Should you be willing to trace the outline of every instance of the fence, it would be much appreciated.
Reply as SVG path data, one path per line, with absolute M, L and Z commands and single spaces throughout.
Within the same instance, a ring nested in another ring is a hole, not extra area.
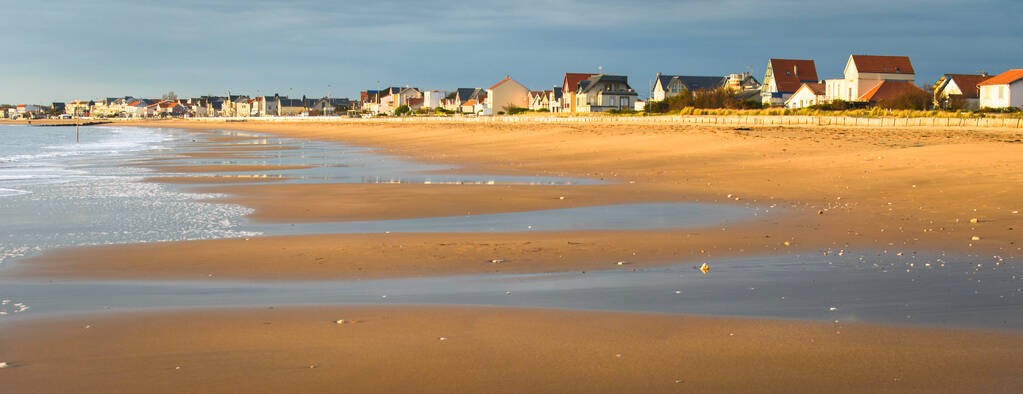
M 921 127 L 962 128 L 966 127 L 981 128 L 1007 128 L 1018 129 L 1023 128 L 1023 118 L 1010 118 L 1006 117 L 984 118 L 920 117 L 916 118 L 898 117 L 857 117 L 835 116 L 765 115 L 744 116 L 738 115 L 678 115 L 674 116 L 476 116 L 377 117 L 365 119 L 344 117 L 269 117 L 211 118 L 192 118 L 197 121 L 225 121 L 230 122 L 255 121 L 353 123 L 373 122 L 386 123 L 471 123 L 494 124 L 612 124 L 635 125 L 706 125 L 729 126 L 789 126 L 906 128 Z

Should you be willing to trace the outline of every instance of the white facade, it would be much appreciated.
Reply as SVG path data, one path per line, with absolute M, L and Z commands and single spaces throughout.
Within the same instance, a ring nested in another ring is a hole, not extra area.
M 441 102 L 447 94 L 447 92 L 438 90 L 431 90 L 423 92 L 423 108 L 436 108 L 441 107 Z
M 845 68 L 843 79 L 834 79 L 826 80 L 826 99 L 830 101 L 833 100 L 856 101 L 866 93 L 884 81 L 906 81 L 913 83 L 915 79 L 915 74 L 910 70 L 902 71 L 895 69 L 890 72 L 878 73 L 880 72 L 861 72 L 857 70 L 857 66 L 855 61 L 856 55 L 852 55 L 849 59 Z
M 1023 78 L 1014 82 L 1008 84 L 984 85 L 980 85 L 980 108 L 1005 108 L 1010 107 L 1023 108 Z
M 796 109 L 808 107 L 821 104 L 825 102 L 825 95 L 817 92 L 808 84 L 804 84 L 785 101 L 785 108 Z

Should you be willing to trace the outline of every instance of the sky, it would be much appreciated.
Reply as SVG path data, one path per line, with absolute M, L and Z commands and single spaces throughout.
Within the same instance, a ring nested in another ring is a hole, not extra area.
M 850 54 L 909 55 L 917 72 L 916 84 L 930 86 L 944 73 L 1000 73 L 1011 68 L 1023 68 L 1023 2 L 1016 0 L 847 0 L 789 1 L 720 0 L 636 1 L 529 0 L 484 2 L 380 0 L 353 2 L 311 0 L 175 1 L 52 0 L 0 7 L 0 104 L 46 103 L 119 96 L 158 97 L 172 90 L 180 97 L 226 94 L 355 97 L 362 90 L 388 86 L 407 86 L 450 91 L 459 87 L 488 87 L 508 75 L 537 91 L 560 85 L 565 71 L 627 75 L 633 88 L 646 97 L 655 74 L 720 75 L 750 71 L 761 81 L 769 58 L 814 59 L 820 79 L 840 77 Z

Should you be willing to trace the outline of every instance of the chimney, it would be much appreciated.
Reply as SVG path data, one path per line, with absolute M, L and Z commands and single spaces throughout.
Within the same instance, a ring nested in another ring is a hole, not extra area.
M 793 75 L 797 77 L 798 77 L 798 65 L 793 65 Z

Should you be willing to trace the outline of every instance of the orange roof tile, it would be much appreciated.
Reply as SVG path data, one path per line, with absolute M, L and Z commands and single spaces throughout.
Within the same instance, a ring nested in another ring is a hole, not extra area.
M 911 61 L 908 56 L 888 56 L 866 55 L 852 55 L 852 60 L 856 67 L 856 70 L 861 73 L 886 73 L 915 74 Z
M 506 82 L 511 80 L 511 78 L 510 76 L 506 76 L 505 78 L 500 81 L 489 88 L 490 90 L 495 89 Z
M 983 82 L 993 77 L 990 76 L 982 75 L 951 74 L 948 76 L 953 80 L 962 92 L 962 96 L 972 98 L 979 98 L 979 90 L 978 85 Z
M 917 91 L 920 92 L 924 92 L 924 91 L 912 83 L 907 81 L 882 81 L 873 88 L 859 98 L 859 101 L 878 102 L 882 100 L 894 98 L 905 93 Z
M 986 80 L 978 84 L 979 86 L 1000 85 L 1010 84 L 1015 82 L 1023 78 L 1023 69 L 1012 69 Z
M 826 85 L 823 83 L 803 83 L 800 87 L 806 86 L 810 91 L 817 95 L 825 95 L 826 91 Z
M 576 91 L 580 82 L 587 79 L 596 74 L 582 73 L 566 73 L 564 78 L 563 87 L 563 93 L 572 93 Z
M 814 60 L 786 59 L 770 59 L 769 61 L 773 74 L 774 81 L 779 92 L 795 92 L 804 82 L 811 81 L 819 81 Z

